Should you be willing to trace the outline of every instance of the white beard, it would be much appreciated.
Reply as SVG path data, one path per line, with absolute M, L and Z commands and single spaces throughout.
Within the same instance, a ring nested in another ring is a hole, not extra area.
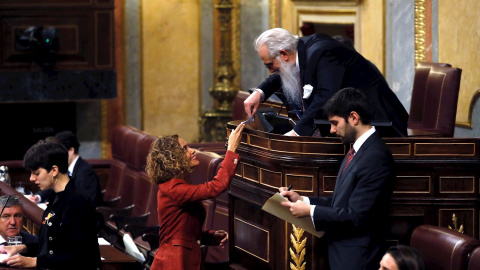
M 279 70 L 278 74 L 280 75 L 282 83 L 283 92 L 285 96 L 289 102 L 296 105 L 298 109 L 302 109 L 302 100 L 300 88 L 300 76 L 295 64 L 288 63 L 283 61 L 278 56 L 277 60 L 280 64 Z

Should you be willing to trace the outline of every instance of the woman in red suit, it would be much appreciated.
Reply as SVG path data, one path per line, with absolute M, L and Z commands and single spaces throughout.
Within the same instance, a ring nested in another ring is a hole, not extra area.
M 158 185 L 157 206 L 159 225 L 159 246 L 150 269 L 155 270 L 163 269 L 174 270 L 197 270 L 201 268 L 201 253 L 200 244 L 215 245 L 223 245 L 228 238 L 228 234 L 224 231 L 201 230 L 206 212 L 201 201 L 207 199 L 214 198 L 227 189 L 234 174 L 239 157 L 235 152 L 240 142 L 244 124 L 240 124 L 230 135 L 226 155 L 216 176 L 212 180 L 199 185 L 192 185 L 185 181 L 192 168 L 200 164 L 195 155 L 195 150 L 190 148 L 178 135 L 160 137 L 151 146 L 147 161 L 146 170 L 152 182 Z

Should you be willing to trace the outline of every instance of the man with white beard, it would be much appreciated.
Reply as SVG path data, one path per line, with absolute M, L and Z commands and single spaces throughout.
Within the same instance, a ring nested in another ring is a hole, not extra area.
M 372 120 L 391 122 L 393 128 L 399 136 L 407 136 L 407 129 L 408 113 L 388 85 L 383 76 L 374 65 L 353 49 L 324 34 L 319 33 L 299 38 L 288 31 L 280 28 L 274 28 L 264 32 L 254 41 L 254 46 L 266 68 L 272 73 L 244 102 L 245 110 L 249 117 L 255 114 L 260 103 L 266 100 L 276 91 L 282 91 L 290 106 L 297 115 L 299 119 L 294 128 L 285 134 L 289 136 L 312 136 L 316 128 L 313 120 L 325 118 L 323 114 L 323 105 L 335 93 L 341 89 L 348 87 L 353 87 L 358 89 L 366 95 L 372 108 Z M 327 127 L 326 131 L 321 130 L 323 136 L 329 135 Z

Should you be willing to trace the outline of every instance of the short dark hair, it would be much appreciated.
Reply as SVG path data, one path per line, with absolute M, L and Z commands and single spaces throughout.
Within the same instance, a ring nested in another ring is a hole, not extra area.
M 395 261 L 399 270 L 425 270 L 425 263 L 422 256 L 418 250 L 412 247 L 403 245 L 395 245 L 397 246 L 392 246 L 388 249 L 386 253 L 390 254 L 390 255 Z
M 60 173 L 67 173 L 68 167 L 68 151 L 58 140 L 53 137 L 48 137 L 44 140 L 40 140 L 29 149 L 26 153 L 24 157 L 23 164 L 26 170 L 33 171 L 42 168 L 50 172 L 53 166 L 56 165 Z
M 54 137 L 60 141 L 65 147 L 68 150 L 73 147 L 74 149 L 74 153 L 77 154 L 80 146 L 80 144 L 76 136 L 73 132 L 69 131 L 64 131 L 57 133 Z
M 0 208 L 3 208 L 5 205 L 5 209 L 6 208 L 17 206 L 20 206 L 23 210 L 23 205 L 18 196 L 14 195 L 2 195 L 4 196 L 0 196 Z M 7 200 L 8 197 L 8 202 Z
M 359 115 L 361 120 L 363 124 L 370 124 L 371 120 L 369 105 L 368 101 L 365 95 L 360 91 L 354 88 L 349 87 L 340 90 L 333 95 L 326 103 L 323 108 L 324 114 L 326 117 L 337 116 L 344 118 L 348 122 L 348 117 L 353 110 Z

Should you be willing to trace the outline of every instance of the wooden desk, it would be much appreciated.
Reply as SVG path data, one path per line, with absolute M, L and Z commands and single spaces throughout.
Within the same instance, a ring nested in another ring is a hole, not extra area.
M 140 269 L 140 264 L 136 262 L 136 260 L 131 256 L 122 252 L 113 246 L 107 245 L 100 245 L 100 253 L 102 258 L 102 270 L 120 270 Z
M 288 270 L 292 261 L 290 249 L 295 250 L 291 241 L 295 236 L 291 225 L 260 209 L 263 204 L 282 186 L 292 185 L 297 192 L 304 196 L 329 196 L 333 194 L 338 170 L 348 149 L 336 138 L 290 137 L 267 133 L 246 127 L 238 150 L 241 159 L 229 191 L 230 257 L 231 269 L 265 269 Z M 475 238 L 479 237 L 479 221 L 480 199 L 479 193 L 480 163 L 480 138 L 456 138 L 409 137 L 405 138 L 384 138 L 394 157 L 397 174 L 397 179 L 389 219 L 384 221 L 390 226 L 388 242 L 392 244 L 409 244 L 411 234 L 416 227 L 423 224 L 429 224 L 458 230 L 462 228 L 464 233 Z M 305 254 L 306 269 L 325 269 L 326 254 L 324 241 L 305 232 L 298 240 L 306 239 Z M 238 125 L 238 121 L 233 121 L 228 124 L 228 129 L 233 129 Z

